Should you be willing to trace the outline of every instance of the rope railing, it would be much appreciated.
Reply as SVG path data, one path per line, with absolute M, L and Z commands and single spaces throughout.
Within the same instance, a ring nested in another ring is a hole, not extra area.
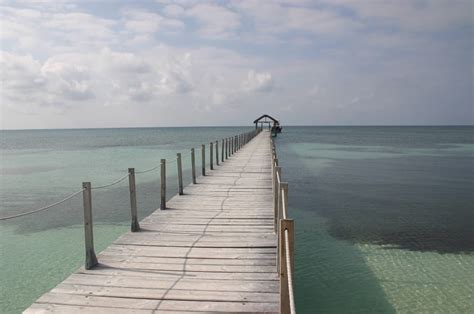
M 174 163 L 166 162 L 166 159 L 161 159 L 159 164 L 148 169 L 137 171 L 133 168 L 129 168 L 127 174 L 108 184 L 92 187 L 91 182 L 83 182 L 81 190 L 75 192 L 63 199 L 52 204 L 33 210 L 19 214 L 4 217 L 0 217 L 0 221 L 3 221 L 36 213 L 61 204 L 79 194 L 83 194 L 85 245 L 86 258 L 85 263 L 85 268 L 90 269 L 97 265 L 98 261 L 95 253 L 93 239 L 92 204 L 92 190 L 104 189 L 118 184 L 128 178 L 129 184 L 130 203 L 131 213 L 131 232 L 137 232 L 141 230 L 138 221 L 135 175 L 147 173 L 159 169 L 160 173 L 160 210 L 166 210 L 166 167 L 176 163 L 178 182 L 178 191 L 179 195 L 183 195 L 183 175 L 182 162 L 190 157 L 192 183 L 197 184 L 196 171 L 196 159 L 195 148 L 191 148 L 191 150 L 185 153 L 177 153 L 175 157 L 169 157 L 168 160 L 172 160 Z M 209 145 L 209 156 L 206 152 L 206 145 L 201 145 L 202 176 L 206 176 L 206 167 L 212 170 L 221 163 L 223 163 L 258 134 L 261 130 L 255 130 L 234 136 L 212 141 Z M 209 159 L 209 164 L 206 163 L 206 154 Z
M 80 190 L 75 192 L 71 194 L 65 198 L 52 204 L 33 210 L 19 214 L 14 215 L 5 217 L 1 217 L 0 220 L 1 221 L 7 220 L 24 216 L 36 213 L 53 207 L 57 205 L 59 205 L 79 194 L 85 190 L 83 189 Z
M 135 171 L 135 174 L 142 174 L 150 172 L 159 168 L 161 166 L 159 165 L 158 165 L 154 167 L 146 170 L 140 171 Z
M 279 273 L 280 281 L 280 313 L 296 313 L 294 294 L 293 274 L 294 266 L 294 221 L 288 218 L 288 183 L 282 182 L 281 169 L 279 165 L 274 141 L 271 138 L 272 156 L 272 181 L 274 213 L 274 229 L 278 236 L 277 246 L 278 248 L 277 263 L 277 269 Z
M 106 188 L 113 186 L 121 182 L 125 179 L 128 178 L 129 174 L 126 175 L 109 184 L 104 185 L 100 186 L 93 187 L 90 189 L 94 190 Z

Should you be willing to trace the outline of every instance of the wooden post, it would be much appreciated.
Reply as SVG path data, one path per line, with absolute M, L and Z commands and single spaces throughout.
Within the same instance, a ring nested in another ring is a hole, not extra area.
M 288 276 L 293 275 L 294 271 L 294 221 L 291 219 L 280 219 L 279 234 L 279 242 L 281 243 L 278 254 L 279 255 L 280 263 L 279 273 L 280 277 L 280 313 L 291 313 L 290 306 L 288 280 Z M 286 251 L 285 230 L 288 230 L 288 240 L 290 257 L 291 267 L 291 274 L 288 274 L 287 269 Z
M 279 209 L 279 195 L 280 191 L 279 187 L 278 176 L 277 174 L 280 174 L 280 179 L 281 177 L 281 167 L 277 166 L 275 166 L 274 173 L 274 178 L 275 176 L 274 183 L 274 188 L 273 186 L 274 192 L 274 229 L 275 233 L 277 232 L 278 224 L 277 224 L 279 216 L 278 217 Z
M 213 164 L 213 142 L 210 142 L 210 146 L 209 144 L 210 150 L 210 170 L 213 170 L 214 169 Z
M 219 165 L 219 146 L 218 148 L 219 144 L 217 139 L 215 143 L 216 153 L 216 164 Z
M 196 176 L 195 159 L 195 149 L 193 148 L 191 148 L 191 165 L 192 179 L 192 183 L 195 184 L 196 184 Z
M 235 154 L 234 153 L 234 137 L 231 137 L 231 146 L 230 144 L 231 148 L 231 155 Z
M 84 219 L 85 245 L 85 254 L 86 252 L 85 267 L 86 269 L 90 269 L 97 265 L 98 261 L 94 250 L 93 233 L 92 203 L 91 194 L 91 182 L 82 182 L 83 192 L 83 197 Z
M 202 162 L 201 168 L 202 176 L 205 176 L 205 164 L 206 166 L 205 159 L 205 146 L 206 145 L 202 144 L 201 149 L 201 156 L 202 154 L 201 158 Z
M 166 159 L 161 159 L 160 165 L 161 167 L 161 198 L 160 209 L 162 210 L 166 209 Z
M 131 215 L 131 232 L 136 232 L 140 231 L 140 228 L 137 215 L 137 206 L 136 193 L 135 176 L 135 172 L 134 168 L 130 168 L 128 169 L 129 175 L 129 189 L 130 193 Z
M 178 191 L 179 195 L 183 195 L 183 183 L 182 168 L 182 164 L 181 153 L 177 153 L 177 165 L 178 183 Z
M 222 143 L 221 156 L 222 154 L 221 159 L 221 161 L 224 162 L 224 150 L 225 152 L 224 143 L 224 139 L 222 139 Z
M 282 206 L 280 211 L 281 215 L 280 219 L 281 218 L 284 219 L 284 217 L 288 218 L 288 183 L 286 182 L 282 182 L 280 183 L 281 193 L 282 197 L 281 198 Z
M 279 222 L 282 217 L 280 215 L 282 203 L 281 200 L 281 188 L 280 183 L 282 183 L 278 181 L 278 177 L 277 175 L 276 178 L 276 186 L 275 184 L 276 193 L 275 198 L 276 196 L 276 207 L 274 215 L 275 215 L 274 220 L 276 230 L 275 231 L 278 235 L 279 229 Z M 276 166 L 276 173 L 278 175 L 278 173 L 281 181 L 281 167 Z M 280 261 L 278 257 L 277 258 L 276 264 L 277 266 L 277 270 L 279 270 L 280 265 Z M 281 244 L 278 237 L 277 242 L 277 249 L 278 251 L 281 245 Z
M 225 142 L 225 158 L 227 161 L 228 157 L 228 140 L 226 137 Z

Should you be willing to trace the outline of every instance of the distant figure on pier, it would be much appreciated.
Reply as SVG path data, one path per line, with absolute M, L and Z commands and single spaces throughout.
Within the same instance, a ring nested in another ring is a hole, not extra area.
M 264 114 L 253 122 L 255 124 L 255 128 L 258 129 L 258 124 L 260 124 L 260 128 L 263 129 L 263 124 L 267 124 L 269 129 L 271 129 L 271 131 L 272 137 L 276 137 L 277 133 L 281 133 L 282 128 L 279 123 L 279 121 L 272 117 L 266 114 Z

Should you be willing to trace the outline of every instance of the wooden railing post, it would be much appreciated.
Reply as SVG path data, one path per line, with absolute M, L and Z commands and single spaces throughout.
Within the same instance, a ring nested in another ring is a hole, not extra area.
M 288 276 L 292 275 L 294 272 L 294 221 L 291 219 L 280 219 L 279 234 L 279 242 L 281 243 L 278 254 L 279 255 L 280 263 L 279 273 L 280 277 L 280 313 L 291 313 L 290 304 L 290 293 L 288 283 Z M 291 268 L 291 275 L 287 272 L 286 246 L 285 235 L 285 230 L 289 231 L 288 232 L 288 239 L 290 258 Z
M 224 141 L 225 143 L 224 139 L 222 139 L 221 156 L 222 154 L 221 158 L 221 162 L 224 162 L 224 152 L 225 150 L 224 145 Z
M 205 176 L 205 168 L 206 164 L 205 155 L 205 146 L 203 143 L 201 146 L 201 157 L 202 163 L 201 168 L 202 176 Z
M 196 184 L 196 176 L 195 159 L 195 149 L 193 148 L 191 148 L 191 165 L 192 179 L 192 183 L 195 184 Z
M 281 215 L 280 218 L 283 218 L 288 217 L 288 183 L 286 182 L 282 182 L 280 183 L 281 193 L 282 197 L 281 195 L 282 201 L 281 199 L 282 205 L 280 211 Z
M 214 157 L 213 150 L 213 142 L 210 142 L 209 146 L 210 148 L 210 170 L 213 170 L 214 169 L 213 164 L 213 155 Z
M 135 174 L 135 170 L 134 168 L 130 168 L 128 169 L 129 177 L 129 190 L 130 194 L 131 214 L 131 232 L 136 232 L 140 231 L 140 228 L 137 215 L 137 204 L 136 193 Z
M 216 165 L 219 165 L 219 143 L 217 139 L 215 143 L 216 153 Z
M 90 269 L 99 263 L 98 262 L 94 249 L 93 234 L 93 225 L 92 210 L 91 187 L 91 182 L 83 182 L 82 186 L 84 190 L 83 191 L 83 197 L 84 219 L 85 245 L 85 251 L 86 255 L 85 262 L 85 268 Z
M 225 142 L 225 158 L 227 161 L 228 157 L 228 140 L 226 137 Z
M 160 209 L 162 210 L 166 209 L 166 159 L 161 159 L 160 165 L 161 167 L 161 180 L 160 184 L 161 190 L 161 196 Z
M 279 186 L 278 178 L 278 174 L 280 174 L 280 180 L 281 178 L 281 167 L 275 165 L 274 170 L 275 174 L 273 175 L 275 176 L 274 183 L 274 229 L 275 233 L 277 232 L 278 224 L 279 202 L 280 191 Z
M 281 180 L 281 167 L 277 166 L 276 169 L 276 175 L 277 173 L 276 180 L 276 205 L 274 221 L 277 235 L 279 231 L 279 220 L 282 218 L 280 214 L 281 212 L 282 203 L 281 196 L 281 181 L 279 181 L 278 180 L 278 174 L 280 179 Z M 280 265 L 280 261 L 278 257 L 277 258 L 277 270 L 279 269 Z M 278 239 L 277 241 L 277 249 L 281 248 L 280 247 L 280 243 Z
M 183 195 L 183 183 L 182 168 L 182 164 L 181 153 L 177 153 L 177 166 L 178 184 L 178 193 L 179 195 Z

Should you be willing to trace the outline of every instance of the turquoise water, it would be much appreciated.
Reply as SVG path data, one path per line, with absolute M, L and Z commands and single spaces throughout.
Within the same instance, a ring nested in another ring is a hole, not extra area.
M 474 195 L 474 127 L 286 127 L 276 140 L 284 180 L 289 182 L 291 216 L 296 220 L 296 286 L 297 308 L 300 313 L 372 313 L 415 312 L 466 313 L 473 312 L 474 252 L 473 215 Z M 177 151 L 187 155 L 190 147 L 249 130 L 251 128 L 150 128 L 143 129 L 52 130 L 36 131 L 2 131 L 0 141 L 1 156 L 0 203 L 0 217 L 49 204 L 79 189 L 82 181 L 91 181 L 93 185 L 107 184 L 124 175 L 130 166 L 140 170 L 151 168 L 165 156 L 171 165 Z M 44 212 L 0 223 L 0 243 L 1 313 L 16 313 L 27 307 L 39 296 L 53 287 L 83 263 L 82 203 L 80 196 Z M 128 187 L 125 181 L 111 188 L 94 191 L 93 199 L 96 250 L 100 250 L 129 228 Z M 144 217 L 159 206 L 158 171 L 137 176 L 138 205 L 140 216 Z M 175 166 L 168 168 L 170 196 L 176 192 Z M 189 154 L 183 159 L 187 185 L 190 180 Z

